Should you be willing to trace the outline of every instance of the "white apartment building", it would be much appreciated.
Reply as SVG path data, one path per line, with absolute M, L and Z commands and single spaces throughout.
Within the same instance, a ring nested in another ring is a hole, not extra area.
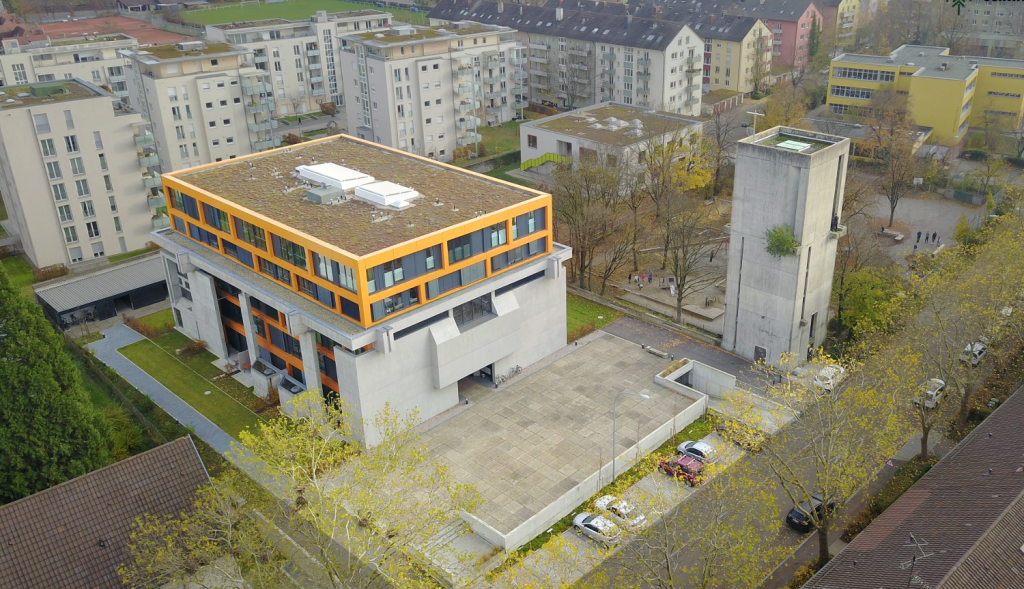
M 534 100 L 548 100 L 573 108 L 609 101 L 654 108 L 672 113 L 699 116 L 701 104 L 701 68 L 704 40 L 686 24 L 664 20 L 634 17 L 624 5 L 618 15 L 607 12 L 607 7 L 578 3 L 573 7 L 549 7 L 486 1 L 467 3 L 454 0 L 441 0 L 429 14 L 431 24 L 443 24 L 455 21 L 471 21 L 503 26 L 516 30 L 518 40 L 529 48 L 528 63 L 530 95 Z
M 394 26 L 386 31 L 342 35 L 341 67 L 347 73 L 347 87 L 353 94 L 346 109 L 349 132 L 364 139 L 445 161 L 453 160 L 454 150 L 462 148 L 475 149 L 481 139 L 478 126 L 500 124 L 520 115 L 526 106 L 525 47 L 516 41 L 515 32 L 509 28 L 457 21 L 441 27 Z
M 280 145 L 280 139 L 272 136 L 278 122 L 271 117 L 275 107 L 269 73 L 255 67 L 251 50 L 226 44 L 193 41 L 135 50 L 123 50 L 129 95 L 124 101 L 151 123 L 155 140 L 152 154 L 148 158 L 153 170 L 166 172 L 234 158 Z
M 160 185 L 159 177 L 144 177 L 147 167 L 140 146 L 152 140 L 142 116 L 122 109 L 117 98 L 89 83 L 79 80 L 60 80 L 29 85 L 4 87 L 0 102 L 0 189 L 8 214 L 28 259 L 36 268 L 56 264 L 74 265 L 141 248 L 151 239 L 150 231 L 167 225 L 163 198 L 148 198 L 147 187 Z
M 256 67 L 269 74 L 278 115 L 300 114 L 318 110 L 321 102 L 332 102 L 340 106 L 344 105 L 345 73 L 340 66 L 342 43 L 336 38 L 340 35 L 378 30 L 389 27 L 392 17 L 390 13 L 375 9 L 335 13 L 319 12 L 302 22 L 276 19 L 206 26 L 208 42 L 224 42 L 251 50 Z
M 76 78 L 90 82 L 98 86 L 106 86 L 117 97 L 127 96 L 122 58 L 116 53 L 120 50 L 138 48 L 137 39 L 121 34 L 104 34 L 70 39 L 34 41 L 21 46 L 18 39 L 3 39 L 0 55 L 0 85 L 7 86 Z

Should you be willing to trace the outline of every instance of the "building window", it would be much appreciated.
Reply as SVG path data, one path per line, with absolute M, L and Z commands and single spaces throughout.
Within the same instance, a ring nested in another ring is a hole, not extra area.
M 222 240 L 224 250 L 226 254 L 247 266 L 253 268 L 254 261 L 252 254 L 243 248 L 240 248 L 235 244 L 227 240 Z
M 69 222 L 73 222 L 73 214 L 70 205 L 63 205 L 58 207 L 59 218 L 62 223 Z
M 355 293 L 357 290 L 354 269 L 329 259 L 313 251 L 313 271 L 317 276 L 340 286 Z
M 89 238 L 96 238 L 100 237 L 100 233 L 97 222 L 93 221 L 93 222 L 86 223 L 86 226 Z
M 63 228 L 66 243 L 74 243 L 78 242 L 78 238 L 76 228 L 73 226 Z
M 545 209 L 542 208 L 514 218 L 512 231 L 514 240 L 541 230 L 545 229 Z
M 60 168 L 59 162 L 47 162 L 46 165 L 47 170 L 49 179 L 53 180 L 62 178 L 62 174 Z
M 55 201 L 66 201 L 68 198 L 66 191 L 65 185 L 62 183 L 52 185 L 52 189 L 53 195 Z
M 203 205 L 203 209 L 207 225 L 218 229 L 229 234 L 231 233 L 230 220 L 228 214 L 216 208 L 204 203 Z
M 189 223 L 189 234 L 193 239 L 210 247 L 219 250 L 219 238 L 212 233 L 194 224 Z
M 108 197 L 108 200 L 111 212 L 117 213 L 117 207 L 116 200 L 115 196 L 112 195 Z
M 92 201 L 85 201 L 80 204 L 85 218 L 95 217 L 95 212 Z
M 406 291 L 382 299 L 371 304 L 371 312 L 373 321 L 377 321 L 389 315 L 419 304 L 419 290 L 417 286 Z
M 274 253 L 278 258 L 286 261 L 303 270 L 307 269 L 307 264 L 306 255 L 304 247 L 300 246 L 278 236 L 272 234 L 272 240 Z
M 91 194 L 88 184 L 88 182 L 85 178 L 81 180 L 76 180 L 76 186 L 77 192 L 79 197 L 83 197 L 90 196 Z
M 237 235 L 246 242 L 264 251 L 268 250 L 264 230 L 260 227 L 256 226 L 241 219 L 235 217 L 236 231 Z
M 506 252 L 496 255 L 491 258 L 491 265 L 492 271 L 497 271 L 512 266 L 546 251 L 546 238 L 541 238 L 520 246 L 511 249 Z
M 119 217 L 113 217 L 113 220 L 116 232 L 120 233 L 123 231 L 122 228 Z
M 461 326 L 465 324 L 489 315 L 493 314 L 490 294 L 469 301 L 452 309 L 452 316 L 457 325 Z
M 84 163 L 81 157 L 70 158 L 71 167 L 73 175 L 80 175 L 85 174 Z
M 196 200 L 192 197 L 177 190 L 171 189 L 172 200 L 172 207 L 183 212 L 189 216 L 196 220 L 200 220 L 199 208 Z
M 40 141 L 41 146 L 44 157 L 53 157 L 57 155 L 56 153 L 54 144 L 52 139 L 45 139 Z
M 537 148 L 537 137 L 533 135 L 529 135 L 527 136 L 528 142 L 528 147 L 531 148 Z
M 302 293 L 316 300 L 328 308 L 335 309 L 335 304 L 334 295 L 332 291 L 300 276 L 297 276 L 297 286 Z
M 840 86 L 831 86 L 831 96 L 865 100 L 870 100 L 873 95 L 872 89 Z
M 447 245 L 448 249 L 449 264 L 453 264 L 457 262 L 468 258 L 472 256 L 471 239 L 471 234 L 450 240 Z
M 262 258 L 258 258 L 260 272 L 283 283 L 291 285 L 291 273 L 287 270 L 277 265 Z
M 65 144 L 67 153 L 79 153 L 79 147 L 76 134 L 69 136 L 65 136 Z
M 101 153 L 98 156 L 100 164 L 100 166 L 102 171 L 106 171 L 108 170 L 108 166 L 105 154 Z
M 895 78 L 895 72 L 891 71 L 884 71 L 845 67 L 835 67 L 833 70 L 833 77 L 840 78 L 872 81 L 889 82 L 893 82 Z

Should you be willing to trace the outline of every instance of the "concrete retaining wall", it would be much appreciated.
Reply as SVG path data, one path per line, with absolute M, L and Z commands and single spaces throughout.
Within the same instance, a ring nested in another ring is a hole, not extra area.
M 608 461 L 602 468 L 585 479 L 572 489 L 511 531 L 504 534 L 471 514 L 463 512 L 462 519 L 479 535 L 491 543 L 508 551 L 517 549 L 550 527 L 597 493 L 607 484 L 611 482 L 612 463 Z M 697 400 L 683 411 L 616 457 L 615 473 L 623 473 L 635 464 L 637 459 L 659 447 L 674 434 L 684 428 L 703 415 L 707 409 L 707 397 L 691 389 L 692 393 L 686 396 L 697 395 Z
M 602 305 L 607 306 L 621 312 L 625 315 L 652 325 L 665 328 L 685 335 L 711 345 L 721 346 L 721 338 L 713 336 L 686 326 L 678 324 L 638 310 L 618 304 L 612 300 L 567 284 L 567 292 L 574 295 Z

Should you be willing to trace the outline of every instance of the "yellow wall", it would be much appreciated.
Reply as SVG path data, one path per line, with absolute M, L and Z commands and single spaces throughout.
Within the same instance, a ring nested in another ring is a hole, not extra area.
M 836 26 L 837 44 L 842 45 L 850 45 L 856 40 L 856 33 L 860 23 L 861 0 L 843 0 L 840 4 L 838 8 L 836 20 Z M 853 20 L 853 26 L 845 28 L 843 26 L 844 22 L 842 14 L 852 12 L 854 13 Z M 847 35 L 844 33 L 851 33 Z
M 291 271 L 291 284 L 279 283 L 315 303 L 320 304 L 299 291 L 295 277 L 299 276 L 331 291 L 337 296 L 359 304 L 360 323 L 364 328 L 386 320 L 426 303 L 426 283 L 482 261 L 487 261 L 485 279 L 552 251 L 552 203 L 550 194 L 542 194 L 507 208 L 487 214 L 410 241 L 363 256 L 357 256 L 183 181 L 172 175 L 164 175 L 163 179 L 168 203 L 174 203 L 171 188 L 198 200 L 201 220 L 195 219 L 170 205 L 171 228 L 176 230 L 175 218 L 193 224 L 218 236 L 220 247 L 215 250 L 232 260 L 224 251 L 224 239 L 253 254 L 255 271 L 259 272 L 259 257 Z M 441 255 L 435 270 L 368 294 L 366 270 L 434 245 L 441 245 Z M 453 264 L 448 263 L 447 241 L 499 223 L 506 224 L 507 243 Z M 202 207 L 204 203 L 262 228 L 266 232 L 267 252 L 251 245 L 240 236 L 232 219 L 231 232 L 226 233 L 208 224 Z M 313 271 L 312 251 L 353 269 L 357 285 L 357 294 L 316 276 Z M 419 304 L 391 314 L 377 321 L 372 320 L 371 307 L 372 303 L 413 288 L 419 289 Z M 545 238 L 545 246 L 539 254 L 496 272 L 492 271 L 489 258 L 541 238 Z M 271 234 L 305 247 L 307 271 L 274 256 Z M 545 229 L 512 240 L 512 218 L 539 209 L 545 209 Z M 457 292 L 469 285 L 463 285 L 432 300 Z M 342 317 L 340 300 L 333 311 Z M 434 165 L 444 165 L 427 159 Z M 186 226 L 185 237 L 189 237 Z M 499 181 L 485 177 L 489 181 Z
M 992 76 L 996 73 L 1024 76 L 1024 70 L 1008 68 L 1002 68 L 979 65 L 975 93 L 975 102 L 973 106 L 970 121 L 971 126 L 981 127 L 985 125 L 985 110 L 1016 113 L 1013 118 L 1006 117 L 1005 130 L 1013 130 L 1019 127 L 1024 109 L 1024 78 Z M 1018 95 L 1015 97 L 989 96 L 989 92 L 993 92 Z

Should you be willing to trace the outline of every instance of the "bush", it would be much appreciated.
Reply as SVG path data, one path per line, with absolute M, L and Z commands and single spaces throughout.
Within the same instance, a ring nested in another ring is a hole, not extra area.
M 282 137 L 282 142 L 291 145 L 295 145 L 303 142 L 302 138 L 298 135 L 294 133 L 288 133 Z
M 583 324 L 569 332 L 567 338 L 567 342 L 573 342 L 578 340 L 591 333 L 597 329 L 596 320 L 591 320 L 590 322 Z
M 207 349 L 207 345 L 205 341 L 201 340 L 194 340 L 185 346 L 177 351 L 179 355 L 182 359 L 190 359 Z
M 989 153 L 983 149 L 964 149 L 961 153 L 962 158 L 974 161 L 986 161 L 989 157 Z
M 799 567 L 794 571 L 793 579 L 788 586 L 791 589 L 798 589 L 801 587 L 814 576 L 819 569 L 819 567 L 816 561 L 814 563 L 806 564 Z
M 1016 167 L 1020 168 L 1024 168 L 1024 158 L 1009 156 L 1004 156 L 1005 161 L 1009 164 Z
M 897 469 L 896 473 L 870 501 L 867 509 L 875 517 L 881 514 L 930 469 L 935 462 L 934 457 L 922 462 L 919 457 L 916 457 Z
M 329 116 L 335 116 L 337 109 L 335 102 L 324 102 L 320 104 L 320 111 Z
M 56 264 L 54 265 L 48 266 L 36 269 L 33 270 L 33 274 L 34 282 L 40 282 L 49 280 L 69 274 L 68 268 L 63 264 Z
M 844 529 L 840 539 L 844 542 L 849 543 L 873 521 L 874 517 L 868 509 L 860 513 L 851 519 Z
M 141 322 L 138 319 L 129 317 L 125 314 L 121 314 L 125 325 L 140 334 L 149 339 L 153 338 L 160 334 L 162 331 L 154 327 Z
M 766 251 L 774 257 L 779 258 L 793 254 L 801 244 L 794 237 L 792 231 L 792 227 L 787 224 L 775 227 L 765 232 L 765 237 L 767 242 Z

